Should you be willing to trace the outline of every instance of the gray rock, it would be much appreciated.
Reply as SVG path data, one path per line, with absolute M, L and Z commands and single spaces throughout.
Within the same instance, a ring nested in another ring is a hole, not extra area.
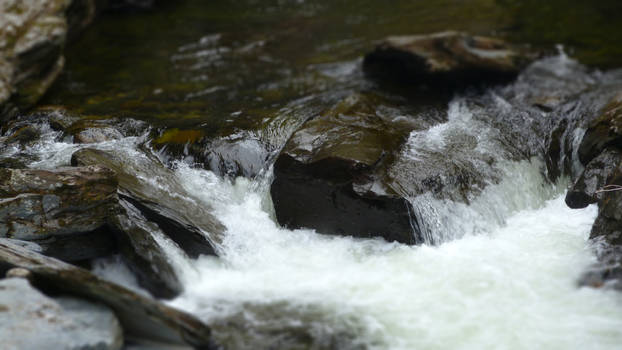
M 64 64 L 62 49 L 65 43 L 67 28 L 65 17 L 65 10 L 70 2 L 63 0 L 47 0 L 43 1 L 27 0 L 8 0 L 0 2 L 0 111 L 7 111 L 13 108 L 5 106 L 8 103 L 20 108 L 26 108 L 34 104 L 45 92 L 60 73 Z M 0 121 L 4 116 L 0 115 Z
M 163 235 L 158 225 L 145 219 L 139 210 L 134 207 L 126 200 L 120 199 L 121 213 L 110 219 L 111 226 L 116 230 L 119 250 L 128 267 L 136 276 L 139 284 L 154 296 L 160 298 L 172 298 L 179 294 L 183 288 L 173 267 L 165 251 L 154 238 L 153 234 L 159 233 Z
M 3 349 L 11 350 L 32 349 L 103 350 L 119 350 L 123 344 L 123 333 L 118 320 L 112 311 L 103 305 L 91 303 L 78 299 L 67 297 L 50 298 L 30 286 L 28 280 L 21 278 L 8 278 L 0 281 L 0 333 Z
M 610 148 L 605 150 L 599 155 L 588 163 L 582 174 L 574 183 L 567 193 L 565 200 L 566 204 L 573 209 L 586 207 L 590 204 L 596 203 L 602 197 L 602 193 L 596 192 L 608 184 L 609 179 L 617 168 L 622 164 L 622 154 L 618 149 Z
M 26 169 L 0 169 L 0 237 L 6 237 L 27 240 L 40 240 L 55 236 L 91 232 L 101 227 L 107 222 L 107 218 L 114 212 L 117 199 L 117 182 L 112 171 L 100 166 L 90 166 L 91 167 L 57 169 L 53 171 Z
M 210 213 L 210 208 L 199 207 L 178 197 L 192 198 L 192 194 L 188 193 L 182 185 L 174 181 L 175 177 L 170 170 L 156 159 L 148 155 L 138 155 L 132 160 L 123 159 L 120 155 L 93 149 L 82 149 L 72 155 L 72 165 L 82 166 L 99 164 L 114 170 L 117 174 L 121 198 L 125 199 L 133 206 L 140 210 L 143 216 L 148 220 L 157 224 L 161 230 L 183 249 L 191 257 L 196 257 L 202 254 L 215 255 L 215 243 L 219 242 L 224 228 L 218 219 Z M 166 189 L 154 185 L 141 180 L 137 174 L 141 174 L 155 180 L 160 179 L 166 182 Z
M 146 339 L 156 343 L 167 344 L 172 348 L 176 346 L 190 345 L 201 349 L 216 349 L 212 341 L 210 328 L 191 315 L 165 305 L 151 298 L 139 295 L 120 286 L 99 278 L 88 271 L 26 249 L 6 239 L 0 239 L 0 269 L 7 269 L 17 267 L 28 269 L 33 275 L 33 285 L 47 293 L 61 293 L 102 303 L 113 309 L 124 330 L 127 339 Z

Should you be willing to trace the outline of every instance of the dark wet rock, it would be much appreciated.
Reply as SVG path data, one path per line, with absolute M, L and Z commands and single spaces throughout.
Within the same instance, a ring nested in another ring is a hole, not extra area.
M 621 150 L 610 148 L 605 150 L 599 155 L 588 163 L 580 177 L 574 183 L 567 193 L 565 201 L 569 207 L 574 209 L 587 207 L 590 204 L 596 203 L 603 194 L 599 195 L 598 190 L 602 190 L 604 186 L 608 184 L 608 180 L 616 170 L 622 163 L 622 155 Z
M 78 168 L 64 168 L 52 171 L 28 169 L 0 169 L 0 237 L 5 237 L 28 240 L 39 240 L 56 236 L 90 232 L 103 226 L 114 211 L 117 198 L 117 182 L 112 171 L 101 166 L 89 166 Z
M 622 184 L 622 168 L 618 167 L 613 170 L 611 175 L 607 178 L 606 183 L 611 190 L 600 193 L 600 197 L 598 202 L 599 212 L 591 231 L 590 238 L 593 239 L 600 237 L 605 242 L 613 246 L 622 246 L 622 190 L 619 189 Z M 612 167 L 612 164 L 607 164 L 608 167 Z
M 117 251 L 117 245 L 115 237 L 108 227 L 104 226 L 93 231 L 84 233 L 59 236 L 54 236 L 44 239 L 33 241 L 41 247 L 41 253 L 47 256 L 53 257 L 68 262 L 79 262 L 91 259 L 107 256 Z
M 363 64 L 363 68 L 367 74 L 375 78 L 388 79 L 405 82 L 427 83 L 444 87 L 450 86 L 454 87 L 474 83 L 501 82 L 513 79 L 519 72 L 532 58 L 525 50 L 513 47 L 499 39 L 470 35 L 466 33 L 450 31 L 425 35 L 399 36 L 388 37 L 372 52 L 366 55 Z
M 38 129 L 31 125 L 27 125 L 20 128 L 15 131 L 9 136 L 5 140 L 6 143 L 12 143 L 27 144 L 38 139 L 40 137 L 40 133 Z
M 410 203 L 386 184 L 378 173 L 389 163 L 406 139 L 409 129 L 403 126 L 399 127 L 370 112 L 361 96 L 353 95 L 324 115 L 309 121 L 292 135 L 277 159 L 274 168 L 274 180 L 271 187 L 271 193 L 279 223 L 290 228 L 306 227 L 315 229 L 319 232 L 329 234 L 352 235 L 356 237 L 382 237 L 389 241 L 413 244 L 417 241 L 414 232 L 414 226 Z
M 11 157 L 9 158 L 4 158 L 0 159 L 0 168 L 14 168 L 18 169 L 25 168 L 27 167 L 25 162 L 22 160 L 15 158 Z
M 32 287 L 26 278 L 7 278 L 0 281 L 0 333 L 3 349 L 56 349 L 79 350 L 116 350 L 121 349 L 123 342 L 123 333 L 118 320 L 112 311 L 106 306 L 70 297 L 60 297 L 50 298 Z
M 579 147 L 578 153 L 579 159 L 583 165 L 587 165 L 592 159 L 596 157 L 608 146 L 622 148 L 622 94 L 618 94 L 603 110 L 599 117 L 590 122 Z
M 129 341 L 140 340 L 147 340 L 161 347 L 191 346 L 202 349 L 215 349 L 211 336 L 210 328 L 191 315 L 167 306 L 151 298 L 139 295 L 123 287 L 99 278 L 88 271 L 42 255 L 24 248 L 6 239 L 0 239 L 0 272 L 3 273 L 10 268 L 19 267 L 29 270 L 33 275 L 33 286 L 46 293 L 58 293 L 86 299 L 104 304 L 114 311 L 122 326 L 126 337 Z
M 121 199 L 120 204 L 123 212 L 110 219 L 111 226 L 116 230 L 119 250 L 128 267 L 136 276 L 139 284 L 154 296 L 160 298 L 171 298 L 179 294 L 183 288 L 168 258 L 166 253 L 154 238 L 153 234 L 162 233 L 157 224 L 150 222 L 143 217 L 140 211 L 130 204 L 127 200 Z
M 124 159 L 118 155 L 103 151 L 92 149 L 83 149 L 73 153 L 71 163 L 79 166 L 99 164 L 114 170 L 118 176 L 120 197 L 138 209 L 146 219 L 157 224 L 160 229 L 177 244 L 191 257 L 196 257 L 201 254 L 215 255 L 213 240 L 219 240 L 224 228 L 220 222 L 209 212 L 210 208 L 198 206 L 183 199 L 192 197 L 181 184 L 176 182 L 173 172 L 162 164 L 154 157 L 138 152 L 132 160 Z
M 554 182 L 561 176 L 564 169 L 560 165 L 561 158 L 565 151 L 564 146 L 564 134 L 566 133 L 568 126 L 568 120 L 562 118 L 554 127 L 546 141 L 545 151 L 544 155 L 548 178 Z

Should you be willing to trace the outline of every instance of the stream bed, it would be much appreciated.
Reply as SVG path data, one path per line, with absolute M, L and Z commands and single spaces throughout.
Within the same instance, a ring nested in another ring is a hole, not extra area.
M 68 49 L 67 69 L 43 100 L 43 104 L 65 106 L 69 111 L 131 129 L 123 138 L 86 145 L 75 144 L 44 123 L 36 125 L 43 137 L 23 150 L 3 148 L 0 158 L 21 157 L 33 168 L 49 169 L 69 165 L 73 152 L 86 147 L 110 151 L 123 160 L 138 179 L 177 201 L 180 207 L 209 212 L 226 227 L 221 237 L 210 237 L 220 255 L 189 259 L 171 240 L 154 232 L 180 277 L 185 291 L 167 303 L 196 315 L 212 327 L 216 341 L 232 349 L 619 349 L 622 342 L 622 294 L 617 290 L 579 286 L 580 277 L 596 263 L 595 247 L 587 240 L 598 210 L 595 204 L 583 209 L 569 209 L 564 202 L 565 192 L 582 167 L 573 154 L 584 131 L 579 123 L 566 137 L 565 171 L 552 182 L 544 157 L 545 139 L 559 114 L 598 109 L 609 94 L 622 87 L 622 70 L 608 69 L 622 62 L 620 22 L 612 21 L 572 40 L 574 29 L 568 28 L 540 37 L 541 17 L 572 23 L 581 11 L 584 28 L 602 22 L 612 1 L 564 12 L 561 1 L 537 12 L 541 2 L 526 1 L 522 6 L 503 1 L 400 1 L 390 6 L 377 2 L 243 1 L 182 2 L 143 14 L 105 16 Z M 371 97 L 375 113 L 394 120 L 407 120 L 412 130 L 400 151 L 397 170 L 407 174 L 426 164 L 456 164 L 482 177 L 475 190 L 463 200 L 413 192 L 409 199 L 425 239 L 422 245 L 410 246 L 384 240 L 325 235 L 310 229 L 289 229 L 278 225 L 270 192 L 275 158 L 291 134 L 302 124 L 355 93 Z M 509 85 L 440 94 L 425 89 L 384 86 L 363 76 L 360 57 L 385 35 L 438 31 L 447 29 L 467 30 L 480 34 L 502 33 L 513 41 L 544 47 L 563 44 L 531 65 Z M 246 160 L 251 168 L 211 170 L 189 148 L 199 138 L 227 141 L 258 157 Z M 116 259 L 105 259 L 94 264 L 97 274 L 139 290 L 130 272 Z M 174 170 L 158 177 L 138 163 L 146 154 Z M 568 101 L 572 95 L 573 104 L 543 108 L 539 98 Z M 612 33 L 607 46 L 596 40 L 608 31 Z M 180 185 L 187 197 L 173 193 Z M 510 134 L 518 145 L 506 144 Z M 253 176 L 238 176 L 247 169 Z

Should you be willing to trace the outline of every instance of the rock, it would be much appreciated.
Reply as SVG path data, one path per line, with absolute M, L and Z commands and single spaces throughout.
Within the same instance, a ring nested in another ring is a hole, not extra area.
M 127 265 L 136 276 L 139 284 L 154 296 L 160 298 L 172 298 L 178 295 L 183 289 L 175 271 L 169 260 L 166 253 L 152 236 L 158 232 L 164 235 L 156 224 L 145 219 L 140 212 L 126 200 L 122 199 L 120 203 L 123 213 L 113 216 L 110 221 L 112 226 L 116 229 L 120 252 Z
M 598 261 L 591 266 L 579 279 L 579 285 L 593 287 L 593 288 L 610 287 L 615 290 L 622 291 L 622 245 L 614 246 L 600 240 L 592 241 Z
M 525 50 L 513 47 L 499 39 L 477 36 L 472 36 L 467 33 L 448 31 L 428 35 L 394 36 L 386 38 L 375 50 L 364 57 L 363 70 L 372 77 L 407 82 L 426 83 L 443 87 L 453 87 L 476 83 L 503 82 L 514 78 L 518 73 L 532 58 Z
M 178 346 L 190 345 L 200 349 L 217 349 L 212 341 L 210 328 L 191 315 L 165 305 L 151 298 L 139 295 L 113 283 L 100 279 L 88 271 L 42 255 L 19 246 L 6 239 L 0 239 L 0 272 L 4 273 L 8 268 L 19 267 L 27 269 L 34 275 L 33 285 L 46 293 L 63 293 L 69 296 L 83 298 L 101 303 L 111 308 L 115 313 L 120 322 L 128 340 L 147 340 L 163 347 L 167 345 L 171 348 Z
M 124 136 L 121 132 L 116 129 L 112 127 L 103 126 L 101 127 L 96 127 L 86 128 L 75 133 L 74 136 L 74 142 L 87 144 L 92 143 L 96 143 L 113 140 L 117 140 L 123 138 Z
M 6 278 L 22 278 L 28 280 L 29 280 L 33 277 L 31 273 L 27 269 L 19 268 L 11 268 L 13 269 L 9 269 L 6 273 Z
M 202 131 L 196 130 L 181 130 L 174 128 L 165 131 L 151 142 L 154 148 L 174 160 L 183 159 L 195 163 L 201 164 L 218 175 L 234 178 L 240 176 L 253 178 L 266 168 L 270 154 L 265 144 L 255 137 L 239 133 L 223 137 L 211 138 L 204 135 Z
M 622 93 L 620 93 L 604 108 L 600 116 L 592 121 L 589 125 L 584 135 L 578 150 L 579 159 L 583 165 L 587 165 L 592 159 L 596 157 L 607 147 L 613 147 L 622 148 Z
M 125 135 L 116 127 L 111 123 L 117 120 L 114 119 L 108 120 L 99 120 L 83 119 L 72 123 L 69 127 L 64 129 L 65 135 L 70 136 L 73 138 L 74 143 L 83 143 L 87 144 L 122 139 Z
M 589 162 L 581 175 L 574 183 L 567 193 L 565 201 L 569 207 L 574 209 L 587 207 L 590 204 L 597 203 L 601 196 L 596 192 L 609 183 L 609 179 L 614 172 L 622 163 L 622 154 L 618 149 L 608 148 L 595 158 Z
M 182 199 L 192 197 L 181 184 L 176 182 L 174 172 L 167 168 L 154 158 L 142 153 L 135 153 L 132 159 L 124 159 L 120 155 L 92 149 L 83 149 L 73 153 L 71 164 L 81 166 L 99 164 L 114 170 L 117 174 L 119 185 L 120 197 L 141 211 L 142 215 L 148 220 L 157 224 L 160 229 L 176 243 L 191 257 L 196 257 L 202 254 L 215 255 L 214 244 L 219 241 L 224 228 L 220 222 L 209 212 L 210 208 L 199 207 Z
M 622 190 L 614 189 L 610 191 L 601 193 L 599 201 L 599 212 L 591 231 L 590 238 L 594 239 L 599 237 L 612 246 L 622 246 Z M 622 167 L 616 167 L 607 179 L 607 185 L 614 186 L 622 186 Z M 610 168 L 613 165 L 607 164 Z
M 269 153 L 265 145 L 260 141 L 256 139 L 243 137 L 237 138 L 225 138 L 214 140 L 205 148 L 203 162 L 211 170 L 218 175 L 232 177 L 243 176 L 249 178 L 253 178 L 266 168 L 268 163 Z
M 282 225 L 292 228 L 306 227 L 316 229 L 319 233 L 348 235 L 359 237 L 382 237 L 389 241 L 414 244 L 417 240 L 410 203 L 387 185 L 379 174 L 379 170 L 384 169 L 406 139 L 409 129 L 392 124 L 370 112 L 361 96 L 353 95 L 325 115 L 309 121 L 293 134 L 278 157 L 274 166 L 274 179 L 270 189 L 278 221 Z
M 28 349 L 113 350 L 121 349 L 123 342 L 123 332 L 115 315 L 110 309 L 104 306 L 69 297 L 58 297 L 53 299 L 44 295 L 30 286 L 28 280 L 21 278 L 9 278 L 0 281 L 0 336 L 2 340 L 3 349 L 11 350 Z
M 0 237 L 6 237 L 27 240 L 40 240 L 55 236 L 91 232 L 101 227 L 107 222 L 107 218 L 114 212 L 117 199 L 117 182 L 112 171 L 101 166 L 89 166 L 78 168 L 64 168 L 52 171 L 28 169 L 0 169 Z
M 36 140 L 40 137 L 40 132 L 35 127 L 31 125 L 27 125 L 20 128 L 15 131 L 10 135 L 9 135 L 5 141 L 7 143 L 18 143 L 23 145 L 32 142 Z
M 14 108 L 10 105 L 20 108 L 27 108 L 34 104 L 45 92 L 60 73 L 64 64 L 64 58 L 62 52 L 66 37 L 67 27 L 64 13 L 70 1 L 58 0 L 47 0 L 43 1 L 27 0 L 8 0 L 0 3 L 0 110 L 4 110 L 6 114 Z M 0 121 L 7 117 L 0 116 Z
M 91 259 L 107 256 L 116 252 L 118 246 L 115 238 L 113 234 L 107 226 L 104 226 L 91 232 L 59 236 L 54 236 L 44 239 L 35 241 L 41 248 L 41 253 L 47 256 L 53 257 L 66 262 L 79 262 Z

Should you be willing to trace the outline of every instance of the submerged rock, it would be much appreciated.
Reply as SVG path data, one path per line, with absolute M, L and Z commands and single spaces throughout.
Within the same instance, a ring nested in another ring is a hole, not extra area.
M 49 298 L 29 285 L 28 279 L 20 278 L 7 278 L 0 281 L 0 335 L 3 349 L 11 350 L 28 349 L 102 350 L 116 350 L 121 349 L 123 342 L 123 333 L 118 320 L 114 314 L 108 307 L 74 298 L 66 297 Z
M 462 86 L 472 83 L 481 83 L 507 81 L 514 78 L 519 72 L 532 59 L 526 51 L 509 45 L 500 39 L 469 35 L 467 33 L 449 31 L 426 35 L 394 36 L 386 38 L 374 51 L 366 55 L 363 64 L 363 68 L 368 75 L 383 79 L 388 79 L 405 82 L 428 83 L 439 86 L 448 87 Z
M 90 166 L 77 168 L 63 168 L 51 171 L 28 169 L 0 169 L 0 236 L 26 240 L 40 240 L 55 236 L 91 232 L 103 226 L 114 211 L 117 198 L 117 182 L 112 171 L 101 166 Z
M 579 159 L 583 165 L 587 165 L 592 159 L 596 157 L 607 147 L 613 147 L 622 148 L 622 93 L 620 93 L 605 107 L 600 116 L 592 121 L 589 125 L 582 140 L 578 150 Z
M 274 178 L 271 188 L 271 193 L 279 223 L 290 228 L 306 227 L 315 229 L 321 233 L 347 235 L 358 237 L 382 237 L 389 241 L 413 244 L 417 241 L 414 219 L 410 203 L 385 183 L 379 173 L 389 163 L 406 139 L 409 129 L 388 122 L 365 108 L 365 99 L 358 95 L 353 95 L 328 113 L 308 122 L 293 134 L 278 157 L 274 166 Z
M 84 166 L 98 164 L 114 170 L 118 176 L 120 196 L 139 210 L 146 219 L 157 224 L 160 229 L 176 243 L 191 257 L 196 257 L 202 254 L 215 255 L 215 250 L 211 240 L 218 240 L 225 227 L 209 212 L 209 208 L 199 207 L 183 199 L 193 197 L 179 183 L 175 182 L 173 171 L 167 168 L 156 159 L 142 153 L 136 153 L 135 158 L 130 161 L 108 152 L 92 149 L 83 149 L 73 153 L 71 161 L 72 165 Z
M 111 308 L 115 313 L 121 324 L 127 339 L 133 341 L 147 341 L 155 347 L 172 348 L 189 345 L 201 349 L 216 349 L 212 341 L 210 328 L 191 315 L 167 306 L 151 298 L 139 295 L 118 285 L 102 280 L 86 270 L 67 264 L 55 259 L 47 257 L 22 247 L 6 239 L 0 239 L 0 272 L 3 273 L 10 268 L 17 267 L 29 270 L 33 275 L 33 285 L 46 293 L 61 293 L 102 303 Z

